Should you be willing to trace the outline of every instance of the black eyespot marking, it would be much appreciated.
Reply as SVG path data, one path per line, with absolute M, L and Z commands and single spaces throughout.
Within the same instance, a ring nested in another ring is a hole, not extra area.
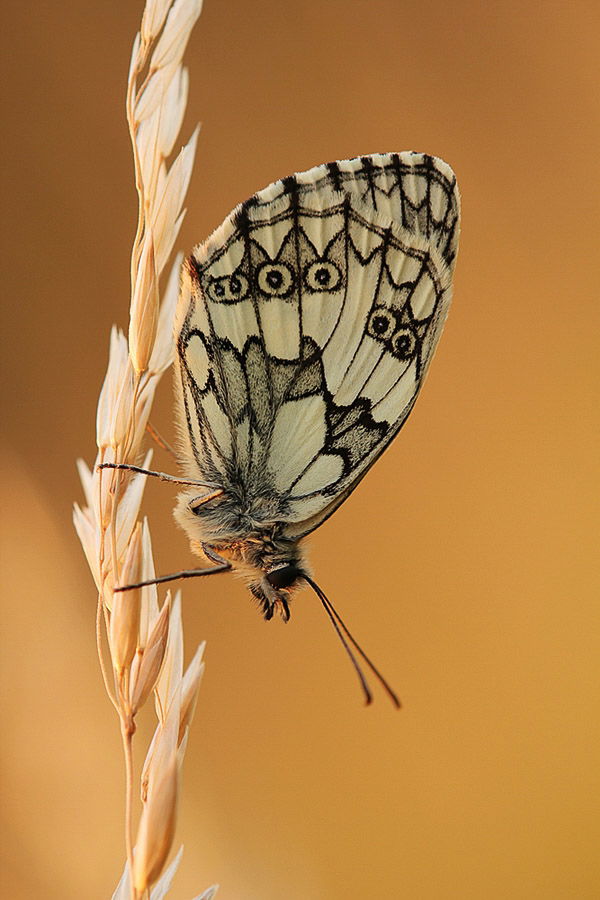
M 301 575 L 302 573 L 295 564 L 289 563 L 273 570 L 266 575 L 266 579 L 270 586 L 276 588 L 286 588 L 292 586 Z
M 233 303 L 237 302 L 245 298 L 248 293 L 248 280 L 242 273 L 236 273 L 229 276 L 213 277 L 209 279 L 207 291 L 210 299 L 218 302 Z
M 277 270 L 271 270 L 266 273 L 266 281 L 269 286 L 270 287 L 276 290 L 281 287 L 283 281 L 283 277 L 281 272 Z
M 236 295 L 240 294 L 242 287 L 242 283 L 239 277 L 234 275 L 235 276 L 231 276 L 229 284 L 230 290 L 232 294 Z
M 304 282 L 309 291 L 316 292 L 324 292 L 337 290 L 342 280 L 341 272 L 335 264 L 329 261 L 318 261 L 310 264 L 304 269 Z
M 372 337 L 380 341 L 387 341 L 392 335 L 396 327 L 396 318 L 393 312 L 387 307 L 379 306 L 372 310 L 367 326 L 367 334 Z
M 391 340 L 391 351 L 395 357 L 401 360 L 408 360 L 413 356 L 416 344 L 416 338 L 412 331 L 408 328 L 400 328 L 393 336 Z
M 294 272 L 288 265 L 281 263 L 277 264 L 273 263 L 265 263 L 259 267 L 256 278 L 259 290 L 264 294 L 270 297 L 277 297 L 284 298 L 290 295 L 294 287 Z

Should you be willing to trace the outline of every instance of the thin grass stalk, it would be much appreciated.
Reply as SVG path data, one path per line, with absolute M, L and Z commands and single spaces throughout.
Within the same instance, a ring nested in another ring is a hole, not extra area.
M 115 586 L 155 577 L 149 525 L 140 515 L 146 475 L 98 467 L 103 463 L 150 464 L 152 450 L 144 453 L 143 446 L 156 387 L 173 359 L 173 321 L 182 255 L 177 255 L 161 300 L 159 286 L 185 214 L 183 203 L 191 175 L 198 128 L 173 161 L 169 162 L 186 107 L 188 78 L 182 59 L 190 33 L 200 13 L 201 0 L 147 0 L 140 30 L 134 41 L 126 94 L 126 114 L 132 146 L 139 215 L 131 255 L 131 291 L 128 339 L 114 326 L 111 333 L 108 369 L 98 402 L 96 422 L 97 455 L 93 468 L 77 462 L 87 504 L 74 507 L 74 523 L 98 590 L 96 625 L 98 656 L 107 693 L 118 714 L 125 762 L 125 839 L 127 863 L 112 900 L 161 900 L 169 887 L 181 854 L 165 869 L 175 829 L 179 775 L 203 666 L 199 647 L 186 673 L 183 669 L 183 636 L 179 593 L 173 601 L 168 591 L 161 604 L 156 586 L 115 594 Z M 158 722 L 142 772 L 139 815 L 134 809 L 134 742 L 137 712 L 154 692 Z M 203 896 L 210 897 L 217 888 L 213 886 Z M 135 819 L 140 821 L 135 838 Z

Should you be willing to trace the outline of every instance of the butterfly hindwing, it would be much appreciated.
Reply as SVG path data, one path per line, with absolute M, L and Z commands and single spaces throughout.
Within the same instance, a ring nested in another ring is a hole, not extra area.
M 458 243 L 459 201 L 453 173 L 443 161 L 417 153 L 374 155 L 325 165 L 272 184 L 232 213 L 206 243 L 196 248 L 188 261 L 182 287 L 177 328 L 181 405 L 186 422 L 183 439 L 193 458 L 192 471 L 221 486 L 258 524 L 281 523 L 289 537 L 300 537 L 317 527 L 348 495 L 403 424 L 414 403 L 441 332 L 450 301 L 452 271 Z

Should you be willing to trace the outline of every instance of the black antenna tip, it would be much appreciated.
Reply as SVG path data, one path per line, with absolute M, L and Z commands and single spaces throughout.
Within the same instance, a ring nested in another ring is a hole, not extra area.
M 310 585 L 320 600 L 344 648 L 350 659 L 358 677 L 365 699 L 365 705 L 370 705 L 373 701 L 373 697 L 362 668 L 352 650 L 350 645 L 352 645 L 378 680 L 397 709 L 401 709 L 401 704 L 397 696 L 387 681 L 382 675 L 352 635 L 334 606 L 316 582 L 305 573 L 301 573 L 305 581 Z

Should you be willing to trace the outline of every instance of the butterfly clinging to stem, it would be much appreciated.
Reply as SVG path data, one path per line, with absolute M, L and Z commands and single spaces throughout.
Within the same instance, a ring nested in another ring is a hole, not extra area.
M 319 596 L 358 673 L 368 702 L 372 696 L 350 645 L 358 651 L 398 706 L 397 697 L 352 637 L 329 600 L 311 577 L 300 541 L 339 508 L 400 429 L 412 409 L 441 334 L 450 303 L 459 232 L 459 196 L 454 173 L 444 161 L 421 153 L 375 154 L 327 164 L 275 182 L 235 209 L 205 243 L 197 246 L 184 263 L 175 329 L 177 350 L 175 378 L 182 480 L 187 486 L 178 499 L 174 517 L 190 538 L 192 549 L 215 565 L 156 580 L 234 569 L 243 576 L 267 620 L 277 612 L 287 621 L 294 592 L 307 582 Z

